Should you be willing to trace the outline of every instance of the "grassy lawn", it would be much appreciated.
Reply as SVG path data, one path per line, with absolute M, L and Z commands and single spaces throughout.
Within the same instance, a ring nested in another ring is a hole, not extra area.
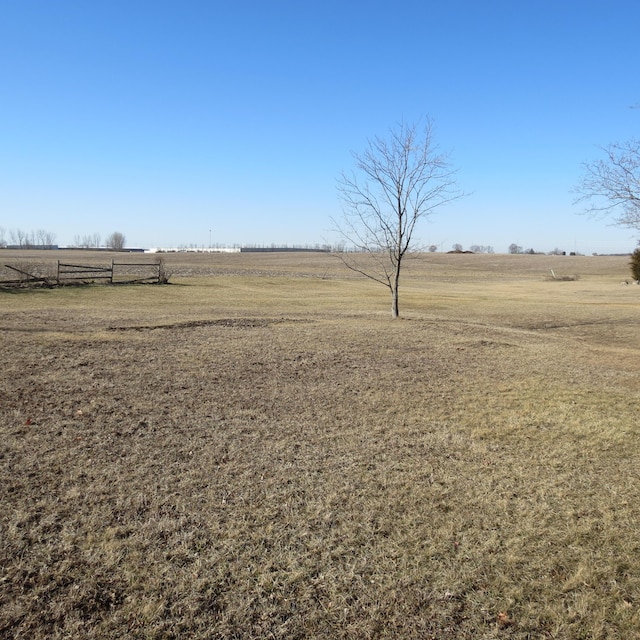
M 620 286 L 629 275 L 626 257 L 422 255 L 409 262 L 400 288 L 400 320 L 390 319 L 390 297 L 385 289 L 342 269 L 339 261 L 321 254 L 166 255 L 173 277 L 169 286 L 100 286 L 0 293 L 0 638 L 470 638 L 640 638 L 640 286 Z M 3 253 L 4 262 L 40 260 L 39 256 Z M 82 259 L 100 262 L 102 255 L 88 254 Z

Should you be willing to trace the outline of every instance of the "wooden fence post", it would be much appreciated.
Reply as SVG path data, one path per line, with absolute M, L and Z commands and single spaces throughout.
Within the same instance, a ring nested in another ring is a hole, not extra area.
M 110 283 L 113 284 L 114 272 L 114 261 L 112 258 L 111 265 L 111 272 Z

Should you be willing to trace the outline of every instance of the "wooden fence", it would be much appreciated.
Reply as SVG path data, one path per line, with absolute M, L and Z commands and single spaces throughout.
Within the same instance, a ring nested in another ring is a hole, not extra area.
M 34 265 L 4 265 L 10 272 L 20 274 L 18 279 L 0 279 L 0 287 L 11 288 L 18 287 L 41 286 L 49 287 L 69 285 L 82 285 L 99 283 L 120 284 L 151 284 L 166 283 L 167 277 L 163 267 L 162 261 L 151 263 L 123 263 L 112 260 L 110 265 L 94 265 L 65 263 L 58 260 L 55 274 L 43 275 Z

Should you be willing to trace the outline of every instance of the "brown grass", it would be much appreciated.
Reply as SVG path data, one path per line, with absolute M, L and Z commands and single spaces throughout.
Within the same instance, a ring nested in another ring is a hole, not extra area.
M 0 293 L 1 384 L 0 407 L 0 638 L 640 638 L 640 454 L 638 400 L 640 287 L 623 287 L 628 258 L 422 255 L 410 264 L 401 288 L 401 320 L 392 322 L 386 290 L 342 271 L 339 263 L 324 255 L 244 254 L 221 256 L 167 256 L 175 284 L 164 287 L 97 287 Z M 575 281 L 546 281 L 549 269 L 581 276 Z

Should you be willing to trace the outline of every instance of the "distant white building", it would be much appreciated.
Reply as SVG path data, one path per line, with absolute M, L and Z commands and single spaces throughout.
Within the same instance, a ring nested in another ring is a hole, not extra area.
M 214 248 L 196 247 L 179 247 L 175 248 L 157 247 L 155 248 L 145 249 L 145 253 L 175 253 L 179 252 L 208 253 L 237 253 L 241 251 L 241 247 L 218 247 Z

